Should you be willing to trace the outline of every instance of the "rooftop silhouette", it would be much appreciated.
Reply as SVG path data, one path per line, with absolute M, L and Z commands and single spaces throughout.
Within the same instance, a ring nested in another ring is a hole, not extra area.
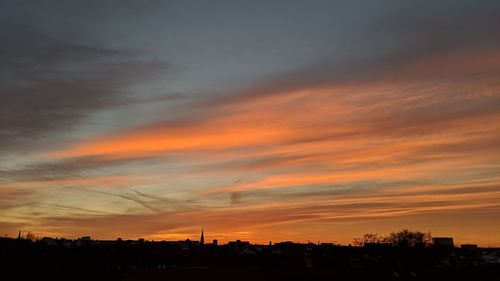
M 365 280 L 369 278 L 431 280 L 465 277 L 476 280 L 496 280 L 500 273 L 500 249 L 492 248 L 481 248 L 473 244 L 465 244 L 461 247 L 455 247 L 451 237 L 440 237 L 420 236 L 418 232 L 404 230 L 386 235 L 365 234 L 354 246 L 339 245 L 331 243 L 297 243 L 289 241 L 265 244 L 253 244 L 247 241 L 236 240 L 220 245 L 216 239 L 213 243 L 205 244 L 204 237 L 205 233 L 202 228 L 199 242 L 191 240 L 169 241 L 149 241 L 142 238 L 135 240 L 95 240 L 88 236 L 72 239 L 44 237 L 36 240 L 33 235 L 19 233 L 18 238 L 0 238 L 1 260 L 4 276 L 12 276 L 22 280 L 41 277 L 53 280 L 135 280 L 163 280 L 172 279 L 193 280 L 202 278 L 206 280 L 332 280 Z

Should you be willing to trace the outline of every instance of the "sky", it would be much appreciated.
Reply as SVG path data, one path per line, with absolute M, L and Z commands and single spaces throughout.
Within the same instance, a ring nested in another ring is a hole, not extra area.
M 350 243 L 365 232 L 388 233 L 402 229 L 429 231 L 435 236 L 453 236 L 456 243 L 477 243 L 482 246 L 500 246 L 500 35 L 500 2 L 487 0 L 355 1 L 96 1 L 48 1 L 0 0 L 0 234 L 15 237 L 19 230 L 42 236 L 74 238 L 89 235 L 95 239 L 138 238 L 157 240 L 198 239 L 203 226 L 206 240 L 217 239 L 222 242 L 239 239 L 260 243 L 279 241 Z

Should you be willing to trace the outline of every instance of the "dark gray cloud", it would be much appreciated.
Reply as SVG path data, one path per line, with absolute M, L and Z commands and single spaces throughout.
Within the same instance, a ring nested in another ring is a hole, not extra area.
M 31 26 L 10 24 L 2 26 L 0 32 L 0 100 L 0 151 L 5 152 L 16 147 L 26 149 L 36 144 L 38 138 L 46 134 L 55 134 L 71 130 L 78 126 L 78 122 L 92 112 L 132 101 L 127 88 L 137 83 L 147 81 L 165 73 L 168 66 L 166 62 L 145 59 L 138 54 L 132 52 L 116 50 L 98 46 L 93 46 L 62 40 L 40 32 Z
M 245 101 L 253 98 L 286 93 L 287 91 L 301 89 L 314 86 L 367 82 L 395 78 L 417 79 L 423 76 L 442 75 L 447 71 L 427 73 L 411 73 L 412 77 L 401 77 L 398 72 L 405 73 L 406 68 L 422 60 L 434 57 L 444 56 L 450 53 L 457 53 L 456 59 L 475 53 L 489 52 L 500 49 L 500 40 L 497 35 L 500 31 L 500 1 L 442 1 L 438 3 L 434 1 L 392 1 L 359 1 L 348 4 L 343 1 L 331 2 L 332 15 L 340 10 L 350 14 L 349 19 L 345 18 L 330 28 L 344 27 L 346 33 L 333 35 L 323 31 L 313 31 L 326 37 L 333 36 L 334 40 L 325 42 L 330 45 L 332 51 L 323 53 L 320 60 L 312 60 L 300 68 L 296 68 L 274 74 L 236 94 L 232 93 L 212 98 L 209 103 L 214 105 L 239 100 Z M 312 4 L 305 10 L 311 10 Z M 202 107 L 207 105 L 202 101 Z
M 41 161 L 21 167 L 6 169 L 0 169 L 0 183 L 31 181 L 46 181 L 66 179 L 75 179 L 88 177 L 88 176 L 105 171 L 109 172 L 110 167 L 116 168 L 134 164 L 149 165 L 163 161 L 165 161 L 165 157 L 153 157 L 149 156 L 140 158 L 141 157 L 128 158 L 126 157 L 118 159 L 107 159 L 97 156 L 90 156 L 86 157 L 73 158 L 51 161 Z

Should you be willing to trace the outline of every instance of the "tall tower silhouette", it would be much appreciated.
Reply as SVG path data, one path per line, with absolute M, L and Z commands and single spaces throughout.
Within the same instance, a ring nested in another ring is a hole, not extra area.
M 204 232 L 202 227 L 202 230 L 200 240 L 200 245 L 202 245 L 203 247 L 204 243 Z

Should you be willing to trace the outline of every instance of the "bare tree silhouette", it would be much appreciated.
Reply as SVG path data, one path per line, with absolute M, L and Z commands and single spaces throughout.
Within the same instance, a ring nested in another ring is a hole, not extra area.
M 405 247 L 409 247 L 428 246 L 432 244 L 432 236 L 430 232 L 413 231 L 406 229 L 404 229 L 399 231 L 390 233 L 389 235 L 381 235 L 377 233 L 365 233 L 362 237 L 354 239 L 354 244 L 358 246 L 365 246 L 371 244 L 379 244 L 383 243 L 390 244 L 394 246 Z

